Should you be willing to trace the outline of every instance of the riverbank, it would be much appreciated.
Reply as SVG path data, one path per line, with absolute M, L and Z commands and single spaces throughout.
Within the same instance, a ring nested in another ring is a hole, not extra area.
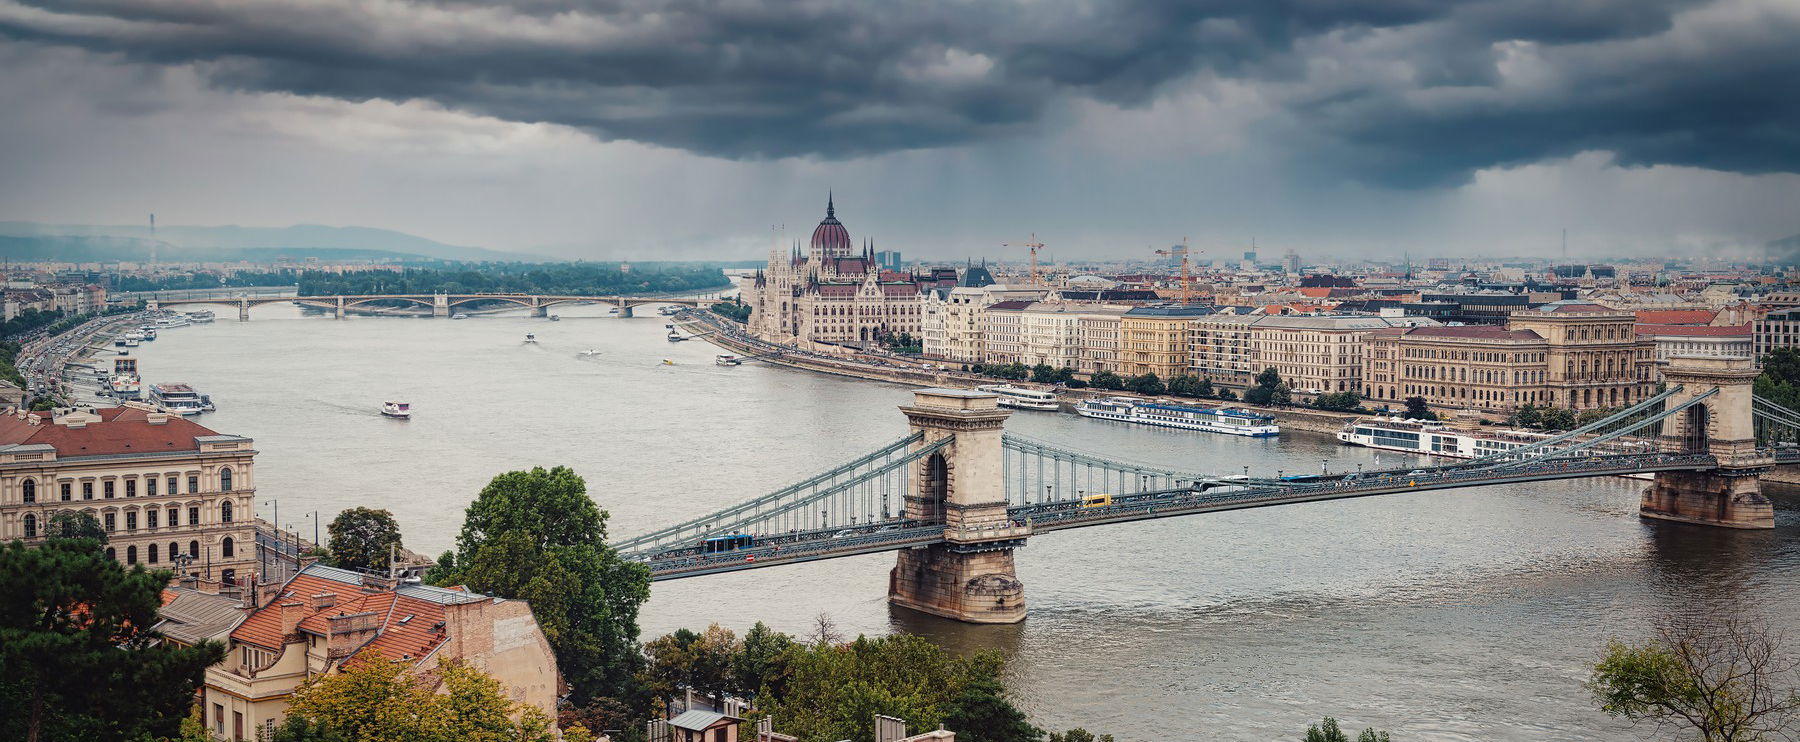
M 695 336 L 721 348 L 746 357 L 757 357 L 758 362 L 820 373 L 912 386 L 970 388 L 1008 382 L 971 373 L 895 364 L 880 365 L 804 350 L 774 345 L 745 335 L 733 328 L 734 323 L 709 311 L 697 310 L 688 314 L 700 317 L 680 325 Z M 1143 397 L 1153 401 L 1177 404 L 1214 403 L 1272 415 L 1284 430 L 1296 430 L 1335 435 L 1349 422 L 1369 414 L 1250 405 L 1240 402 L 1165 397 Z M 1080 389 L 1061 388 L 1057 390 L 1063 412 L 1073 414 L 1077 403 L 1084 400 L 1119 395 L 1117 391 L 1088 388 Z M 706 329 L 696 332 L 690 325 L 696 324 Z

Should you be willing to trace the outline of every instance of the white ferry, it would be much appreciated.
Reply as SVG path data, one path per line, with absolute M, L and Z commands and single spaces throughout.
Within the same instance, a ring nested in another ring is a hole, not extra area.
M 381 410 L 382 415 L 391 418 L 410 419 L 410 403 L 393 401 L 388 401 L 383 403 Z
M 205 404 L 198 393 L 190 385 L 183 383 L 160 383 L 151 385 L 149 401 L 170 411 L 184 416 L 197 415 L 204 411 Z
M 736 366 L 741 365 L 741 358 L 732 354 L 720 354 L 715 357 L 715 364 L 721 366 Z
M 998 404 L 1002 406 L 1023 409 L 1050 411 L 1057 411 L 1059 407 L 1054 392 L 1016 387 L 1008 385 L 988 385 L 980 387 L 981 390 L 993 393 L 999 396 Z
M 1345 444 L 1399 452 L 1414 453 L 1462 459 L 1470 459 L 1503 453 L 1540 442 L 1555 436 L 1550 433 L 1511 429 L 1488 431 L 1460 430 L 1437 422 L 1410 420 L 1395 417 L 1355 420 L 1337 434 L 1338 440 Z M 1649 447 L 1648 443 L 1617 441 L 1590 449 L 1597 453 L 1641 453 Z
M 213 322 L 215 317 L 214 312 L 207 310 L 200 310 L 193 312 L 187 313 L 186 317 L 189 322 L 198 324 L 203 323 L 209 323 Z
M 155 320 L 154 327 L 157 328 L 171 328 L 188 326 L 190 323 L 190 318 L 178 314 L 173 316 L 161 317 Z M 153 330 L 154 328 L 146 327 L 146 332 Z M 209 317 L 203 321 L 211 322 L 210 313 Z
M 113 397 L 120 400 L 138 400 L 141 393 L 141 380 L 134 374 L 116 374 L 108 380 L 108 388 Z
M 1083 416 L 1158 426 L 1253 437 L 1270 437 L 1279 435 L 1279 427 L 1272 416 L 1241 409 L 1197 407 L 1177 404 L 1149 403 L 1128 397 L 1115 397 L 1084 401 L 1077 406 L 1077 412 Z
M 451 319 L 458 320 L 466 319 L 470 316 L 465 313 L 456 313 L 451 316 Z
M 538 343 L 534 333 L 527 333 L 524 338 L 523 342 L 529 344 L 533 344 Z

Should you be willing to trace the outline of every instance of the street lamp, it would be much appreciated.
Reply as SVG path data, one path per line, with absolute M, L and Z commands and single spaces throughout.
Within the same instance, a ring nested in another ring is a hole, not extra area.
M 315 535 L 313 546 L 318 549 L 319 545 L 319 511 L 314 511 L 306 515 L 313 520 Z
M 262 505 L 267 505 L 272 507 L 272 515 L 273 517 L 272 524 L 278 532 L 280 528 L 278 502 L 278 498 L 271 498 L 270 500 L 261 502 Z

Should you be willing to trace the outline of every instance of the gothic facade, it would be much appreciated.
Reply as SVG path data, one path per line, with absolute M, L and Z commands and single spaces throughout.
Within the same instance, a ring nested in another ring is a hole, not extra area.
M 779 248 L 771 250 L 767 267 L 744 280 L 741 294 L 752 310 L 747 324 L 754 335 L 777 343 L 798 340 L 837 343 L 871 343 L 902 332 L 917 337 L 921 334 L 922 293 L 930 287 L 955 284 L 955 270 L 934 271 L 928 276 L 881 269 L 876 262 L 872 245 L 855 246 L 846 227 L 835 216 L 835 203 L 828 198 L 827 216 L 815 229 L 805 252 L 796 245 L 784 256 Z

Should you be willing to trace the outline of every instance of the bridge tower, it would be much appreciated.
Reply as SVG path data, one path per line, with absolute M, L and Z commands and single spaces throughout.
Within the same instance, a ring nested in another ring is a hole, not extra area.
M 1760 474 L 1773 468 L 1773 458 L 1758 447 L 1753 428 L 1752 385 L 1759 373 L 1750 358 L 1676 357 L 1663 372 L 1667 383 L 1684 389 L 1668 403 L 1675 406 L 1714 388 L 1719 393 L 1662 422 L 1660 449 L 1670 453 L 1707 453 L 1717 458 L 1718 466 L 1712 470 L 1656 473 L 1654 483 L 1643 492 L 1640 511 L 1643 517 L 1744 529 L 1767 529 L 1775 527 L 1772 504 L 1760 491 Z
M 345 298 L 342 296 L 337 296 L 335 302 L 335 319 L 342 320 L 346 318 L 346 313 Z
M 539 318 L 548 317 L 548 308 L 544 301 L 543 297 L 534 295 L 529 297 L 530 316 Z
M 634 317 L 634 306 L 630 304 L 624 297 L 618 297 L 618 318 L 630 318 Z
M 916 390 L 913 404 L 900 406 L 914 431 L 924 434 L 923 446 L 949 437 L 948 445 L 918 462 L 905 503 L 908 517 L 918 521 L 944 524 L 945 542 L 924 548 L 901 550 L 890 576 L 889 603 L 969 623 L 1015 623 L 1026 617 L 1023 588 L 1015 573 L 1014 550 L 1024 544 L 1030 527 L 1013 523 L 1007 514 L 1002 440 L 1003 422 L 1011 412 L 998 407 L 996 394 L 937 388 Z
M 443 293 L 435 293 L 433 296 L 432 311 L 432 317 L 447 317 L 451 316 L 449 301 L 447 295 Z

